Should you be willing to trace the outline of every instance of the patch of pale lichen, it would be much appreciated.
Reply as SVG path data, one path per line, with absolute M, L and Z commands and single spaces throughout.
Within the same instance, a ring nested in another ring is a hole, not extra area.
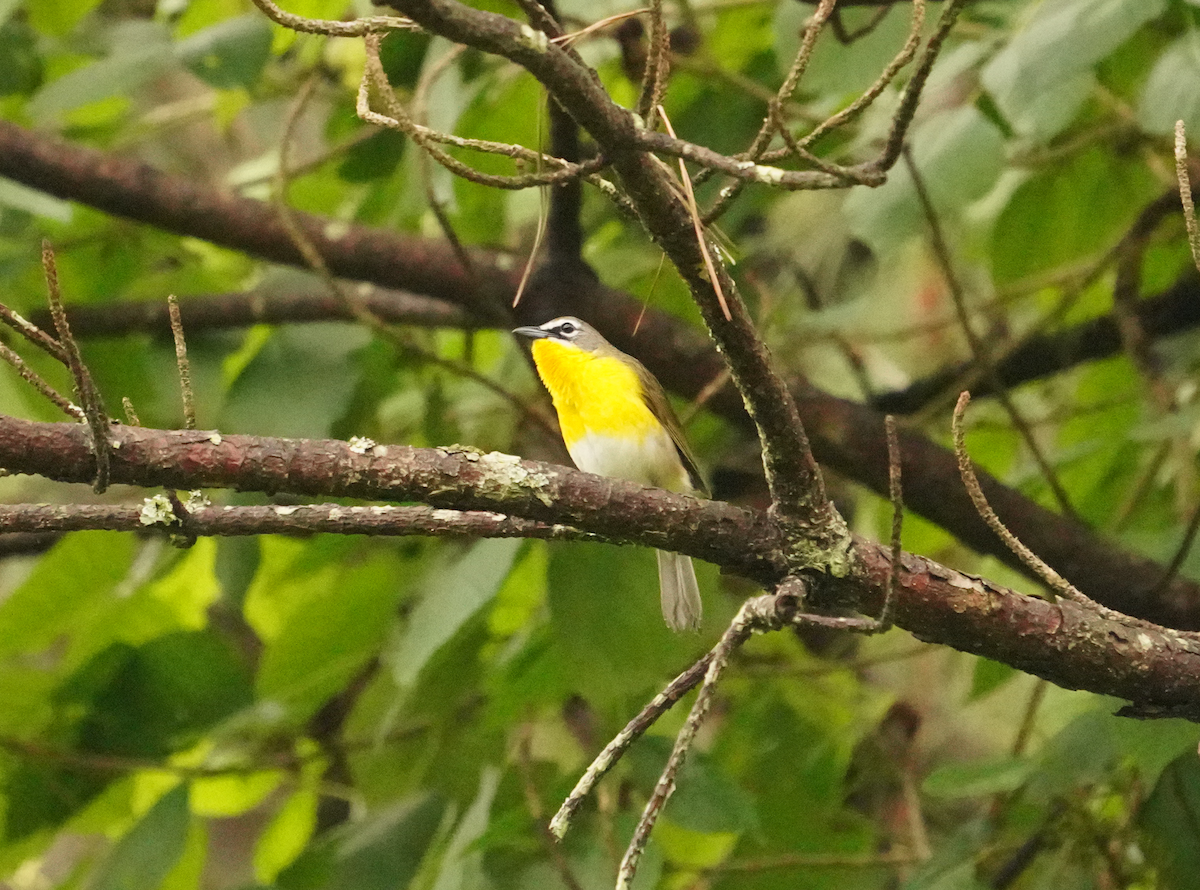
M 531 494 L 548 507 L 553 504 L 553 499 L 547 489 L 551 481 L 549 475 L 523 467 L 521 459 L 515 456 L 499 452 L 492 452 L 485 454 L 478 454 L 470 458 L 486 471 L 480 482 L 481 491 L 488 496 L 505 499 L 522 497 Z

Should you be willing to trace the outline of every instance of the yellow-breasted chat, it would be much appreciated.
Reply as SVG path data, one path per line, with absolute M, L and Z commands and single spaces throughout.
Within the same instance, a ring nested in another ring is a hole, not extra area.
M 680 493 L 707 493 L 679 422 L 661 385 L 640 362 L 616 349 L 593 328 L 576 317 L 559 317 L 536 327 L 519 327 L 513 333 L 532 338 L 531 352 L 539 375 L 552 396 L 568 453 L 579 469 L 596 474 L 624 479 Z M 702 618 L 702 604 L 691 558 L 658 550 L 657 555 L 663 615 L 669 627 L 677 631 L 696 629 Z

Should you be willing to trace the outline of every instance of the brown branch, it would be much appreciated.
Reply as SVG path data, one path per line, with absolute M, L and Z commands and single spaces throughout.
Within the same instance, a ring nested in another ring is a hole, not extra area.
M 994 375 L 1002 386 L 1010 388 L 1050 377 L 1081 364 L 1113 357 L 1122 351 L 1120 323 L 1114 314 L 1106 314 L 1061 330 L 1029 337 L 993 365 Z M 1200 279 L 1189 271 L 1166 291 L 1138 301 L 1132 311 L 1140 328 L 1149 338 L 1163 338 L 1186 332 L 1200 326 Z M 966 362 L 946 368 L 896 391 L 875 395 L 870 403 L 879 410 L 905 415 L 918 413 L 944 394 L 950 387 L 970 373 L 972 363 Z M 995 391 L 990 380 L 984 379 L 971 388 L 975 399 L 992 395 Z
M 308 323 L 354 319 L 354 312 L 326 288 L 314 286 L 282 291 L 268 286 L 256 291 L 184 296 L 180 300 L 181 319 L 190 333 L 250 326 L 256 324 Z M 480 323 L 461 308 L 441 300 L 361 283 L 351 285 L 361 306 L 381 321 L 392 324 L 422 327 L 474 328 Z M 135 332 L 147 332 L 166 336 L 171 334 L 169 310 L 161 301 L 126 301 L 102 304 L 67 306 L 67 318 L 78 337 L 122 336 Z M 51 324 L 48 312 L 40 310 L 30 313 L 31 322 L 40 326 Z
M 0 175 L 61 198 L 80 201 L 103 211 L 289 265 L 307 267 L 303 257 L 269 204 L 220 192 L 132 160 L 38 136 L 7 121 L 0 121 Z M 338 276 L 413 291 L 463 307 L 479 318 L 508 323 L 503 308 L 515 287 L 515 275 L 500 255 L 480 250 L 473 253 L 479 275 L 472 277 L 461 269 L 450 246 L 392 232 L 339 223 L 309 214 L 295 213 L 296 221 L 326 260 L 331 272 Z
M 419 506 L 350 506 L 334 504 L 303 505 L 219 506 L 192 507 L 187 510 L 188 533 L 201 537 L 233 537 L 269 534 L 308 535 L 321 533 L 378 536 L 498 537 L 518 537 L 563 540 L 597 540 L 594 536 L 565 525 L 543 523 L 485 511 L 460 511 Z M 0 505 L 0 534 L 27 533 L 60 533 L 87 530 L 143 532 L 153 528 L 177 529 L 179 519 L 160 512 L 159 503 L 137 505 L 57 504 L 26 504 Z
M 479 11 L 452 0 L 395 0 L 390 4 L 431 32 L 463 44 L 510 59 L 532 73 L 591 135 L 621 178 L 650 235 L 662 247 L 687 283 L 715 340 L 722 349 L 763 444 L 764 464 L 775 510 L 804 524 L 809 547 L 796 542 L 792 552 L 798 561 L 814 564 L 837 561 L 846 541 L 846 527 L 830 503 L 790 393 L 778 377 L 728 274 L 722 269 L 712 281 L 702 273 L 704 253 L 694 231 L 692 217 L 661 161 L 645 155 L 639 136 L 646 134 L 629 111 L 614 104 L 590 69 L 580 66 L 556 45 L 533 45 L 515 21 L 497 14 Z M 718 298 L 718 287 L 725 296 L 725 307 Z
M 0 174 L 56 195 L 266 258 L 301 265 L 302 260 L 267 204 L 220 194 L 131 160 L 50 140 L 0 121 Z M 1178 627 L 1200 627 L 1200 584 L 1177 577 L 1161 597 L 1152 591 L 1163 567 L 1099 538 L 1092 530 L 1054 514 L 984 474 L 980 480 L 989 500 L 1021 539 L 1091 597 L 1119 610 Z M 326 236 L 339 230 L 327 219 L 305 216 L 332 269 L 341 274 L 419 292 L 471 310 L 471 317 L 509 325 L 507 312 L 518 278 L 507 258 L 481 250 L 472 251 L 479 277 L 469 277 L 447 245 L 351 225 L 339 239 Z M 689 399 L 727 370 L 709 342 L 676 320 L 653 310 L 647 311 L 636 338 L 630 336 L 643 309 L 636 298 L 601 286 L 591 276 L 573 275 L 568 283 L 527 296 L 519 322 L 540 322 L 567 311 L 588 318 L 618 347 L 640 358 L 668 388 Z M 881 414 L 794 382 L 791 387 L 819 460 L 879 493 L 887 492 L 887 462 Z M 907 507 L 946 529 L 970 547 L 1022 567 L 979 518 L 958 482 L 953 454 L 917 433 L 902 431 L 900 437 L 904 456 Z M 255 321 L 325 318 L 334 297 L 314 294 L 295 298 L 271 297 L 264 306 L 255 298 L 238 295 L 212 305 L 184 298 L 180 306 L 189 332 L 215 324 L 223 314 Z M 1146 300 L 1145 329 L 1162 334 L 1200 322 L 1200 301 L 1195 280 L 1187 280 L 1160 297 Z M 1072 360 L 1120 348 L 1115 329 L 1101 321 L 1074 329 Z M 709 400 L 711 410 L 737 424 L 748 422 L 740 396 L 728 387 Z M 1003 374 L 1020 359 L 1044 368 L 1063 352 L 1031 343 L 998 369 Z M 102 310 L 121 325 L 147 311 L 142 304 L 114 304 Z M 114 332 L 94 314 L 79 307 L 74 313 L 95 331 Z M 157 330 L 167 331 L 165 310 L 154 309 Z M 372 306 L 382 316 L 404 309 Z
M 420 449 L 401 446 L 353 446 L 344 442 L 229 436 L 210 431 L 166 431 L 118 426 L 112 428 L 112 482 L 157 489 L 232 488 L 315 496 L 422 502 L 434 508 L 496 512 L 536 522 L 568 525 L 610 540 L 678 550 L 773 587 L 789 574 L 782 534 L 771 515 L 595 476 L 553 465 L 461 449 Z M 1015 666 L 1067 688 L 1081 688 L 1130 700 L 1136 714 L 1200 717 L 1200 641 L 1193 635 L 1109 617 L 1067 600 L 1050 604 L 906 553 L 901 561 L 895 606 L 896 623 L 925 641 L 946 644 Z M 38 423 L 0 416 L 0 465 L 14 473 L 35 473 L 60 481 L 89 482 L 95 472 L 87 430 L 80 424 Z M 880 610 L 892 563 L 888 548 L 855 538 L 844 577 L 824 577 L 813 593 L 814 606 L 834 602 L 871 614 Z

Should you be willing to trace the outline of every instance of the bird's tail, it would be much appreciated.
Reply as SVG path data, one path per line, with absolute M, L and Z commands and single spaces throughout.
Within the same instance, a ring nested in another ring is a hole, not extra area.
M 702 616 L 702 603 L 691 557 L 669 552 L 657 551 L 662 611 L 667 624 L 673 631 L 695 630 L 699 628 Z

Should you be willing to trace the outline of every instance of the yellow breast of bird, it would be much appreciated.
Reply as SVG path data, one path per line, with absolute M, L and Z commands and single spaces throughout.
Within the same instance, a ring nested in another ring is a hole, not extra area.
M 634 369 L 614 357 L 596 355 L 551 339 L 538 339 L 532 345 L 532 352 L 539 374 L 552 396 L 568 452 L 578 467 L 589 472 L 627 479 L 679 491 L 690 490 L 687 475 L 669 434 L 643 400 L 641 383 Z

